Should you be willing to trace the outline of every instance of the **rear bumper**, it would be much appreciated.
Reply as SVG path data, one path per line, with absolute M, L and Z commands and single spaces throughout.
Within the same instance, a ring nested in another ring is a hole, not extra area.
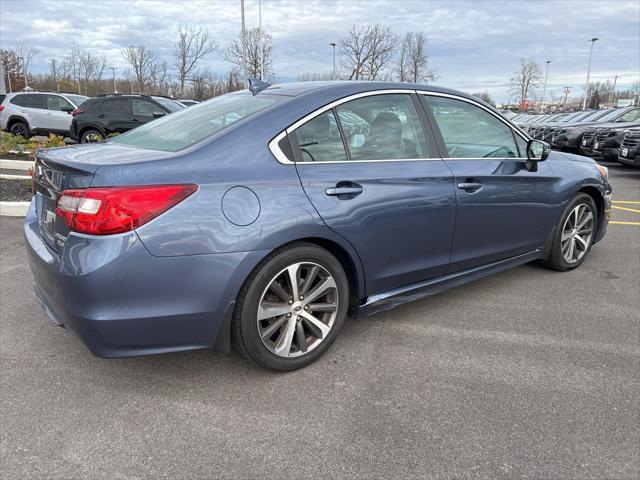
M 40 235 L 33 205 L 25 218 L 24 231 L 30 266 L 34 276 L 36 293 L 47 314 L 54 322 L 68 327 L 78 335 L 93 354 L 102 357 L 126 357 L 211 347 L 215 346 L 223 323 L 230 316 L 237 293 L 247 274 L 264 255 L 260 252 L 250 252 L 174 257 L 155 257 L 148 253 L 135 232 L 119 235 L 100 237 L 70 235 L 59 253 L 53 252 L 43 241 Z

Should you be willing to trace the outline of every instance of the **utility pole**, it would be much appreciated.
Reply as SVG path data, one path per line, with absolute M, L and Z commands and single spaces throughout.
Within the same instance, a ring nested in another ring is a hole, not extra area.
M 261 0 L 258 0 L 259 12 L 259 29 L 260 35 L 259 33 L 260 49 L 260 80 L 263 81 L 264 63 L 264 45 L 262 27 L 262 17 Z
M 245 15 L 244 0 L 241 0 L 241 29 L 242 51 L 243 75 L 244 77 L 243 82 L 245 86 L 247 86 L 248 78 L 247 66 L 246 55 L 246 40 L 245 19 Z
M 116 67 L 108 67 L 112 70 L 113 76 L 113 84 L 114 94 L 116 94 L 118 93 L 117 90 L 115 73 Z
M 566 110 L 567 99 L 572 87 L 570 86 L 565 86 L 564 89 L 565 96 L 564 103 L 564 107 Z
M 11 78 L 9 70 L 7 68 L 7 76 L 9 89 L 9 93 L 12 93 L 12 89 Z
M 617 74 L 614 78 L 614 80 L 610 98 L 610 103 L 613 103 L 615 96 L 615 91 L 617 80 L 618 75 Z
M 329 44 L 331 45 L 333 49 L 333 63 L 332 80 L 335 80 L 336 78 L 336 44 L 337 43 L 333 42 Z
M 544 84 L 543 91 L 541 106 L 541 110 L 543 114 L 544 112 L 545 102 L 547 83 L 548 75 L 549 65 L 552 61 L 548 60 L 546 62 L 546 67 Z
M 593 50 L 595 42 L 600 39 L 595 37 L 590 40 L 591 42 L 590 52 L 589 57 L 588 64 L 587 77 L 586 82 L 585 93 L 582 110 L 586 110 L 588 100 L 589 92 L 589 87 L 590 73 L 592 57 Z
M 29 87 L 28 84 L 27 75 L 24 57 L 18 57 L 18 59 L 22 61 L 23 73 L 25 85 L 25 89 Z

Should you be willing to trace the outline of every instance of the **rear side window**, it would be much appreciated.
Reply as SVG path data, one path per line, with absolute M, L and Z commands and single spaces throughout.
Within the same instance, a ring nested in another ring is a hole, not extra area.
M 175 152 L 191 146 L 209 137 L 231 125 L 253 115 L 275 104 L 281 97 L 266 95 L 258 95 L 254 96 L 246 92 L 223 95 L 189 108 L 185 108 L 116 137 L 112 141 L 119 144 L 124 144 L 140 148 Z
M 512 129 L 493 115 L 479 107 L 467 102 L 450 98 L 430 96 L 427 99 L 427 104 L 434 116 L 438 127 L 442 135 L 447 150 L 449 158 L 502 158 L 519 157 Z
M 308 162 L 329 161 L 344 161 L 348 159 L 345 151 L 343 142 L 333 111 L 330 110 L 317 116 L 304 124 L 295 130 L 295 136 L 300 148 L 301 157 L 302 161 Z
M 426 141 L 420 121 L 411 97 L 406 94 L 386 94 L 369 96 L 347 102 L 336 107 L 346 139 L 351 160 L 418 159 L 428 157 Z
M 28 108 L 47 109 L 45 95 L 24 94 L 15 96 L 11 101 L 11 103 Z
M 105 114 L 107 114 L 113 117 L 126 117 L 130 116 L 129 102 L 128 98 L 112 98 L 108 100 L 103 100 L 102 104 L 102 108 Z
M 88 100 L 81 105 L 82 110 L 88 113 L 92 113 L 100 110 L 102 105 L 102 100 Z

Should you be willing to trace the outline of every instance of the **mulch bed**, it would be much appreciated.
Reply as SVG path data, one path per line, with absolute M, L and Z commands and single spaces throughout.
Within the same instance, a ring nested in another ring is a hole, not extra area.
M 0 178 L 0 201 L 9 201 L 13 202 L 30 201 L 32 197 L 31 186 L 31 181 L 22 179 L 6 179 Z
M 18 153 L 5 153 L 0 155 L 0 158 L 4 159 L 15 160 L 31 160 L 31 159 L 28 154 Z

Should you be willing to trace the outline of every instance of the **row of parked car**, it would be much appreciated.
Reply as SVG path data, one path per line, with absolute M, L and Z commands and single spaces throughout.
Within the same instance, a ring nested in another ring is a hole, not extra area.
M 553 148 L 611 161 L 616 160 L 623 164 L 640 167 L 640 107 L 625 107 L 543 115 L 525 114 L 513 116 L 510 120 L 517 124 L 532 137 L 547 142 Z
M 33 135 L 47 135 L 51 133 L 68 137 L 78 142 L 84 143 L 104 139 L 111 134 L 125 132 L 160 117 L 199 103 L 191 99 L 176 100 L 166 97 L 137 94 L 123 95 L 102 95 L 92 98 L 83 95 L 51 92 L 30 91 L 7 94 L 0 103 L 0 129 L 27 138 Z

